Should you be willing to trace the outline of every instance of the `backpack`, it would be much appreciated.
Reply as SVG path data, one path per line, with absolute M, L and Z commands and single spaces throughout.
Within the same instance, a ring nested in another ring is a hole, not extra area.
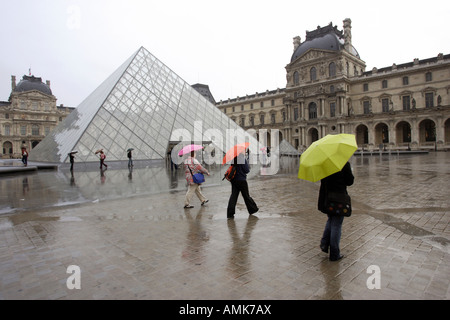
M 227 179 L 229 181 L 233 180 L 236 174 L 236 166 L 231 165 L 227 170 L 224 175 L 224 178 L 221 180 Z

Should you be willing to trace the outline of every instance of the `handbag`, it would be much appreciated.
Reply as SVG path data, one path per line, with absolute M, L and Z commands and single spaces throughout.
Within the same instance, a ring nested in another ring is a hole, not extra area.
M 326 199 L 325 204 L 325 210 L 327 214 L 333 215 L 344 216 L 348 217 L 351 216 L 352 210 L 351 202 L 351 198 L 348 194 L 344 193 L 333 192 L 329 192 Z
M 191 169 L 188 164 L 188 167 L 190 171 L 193 178 L 193 182 L 196 184 L 200 184 L 204 182 L 205 182 L 205 178 L 203 174 L 201 173 L 199 173 L 193 174 Z

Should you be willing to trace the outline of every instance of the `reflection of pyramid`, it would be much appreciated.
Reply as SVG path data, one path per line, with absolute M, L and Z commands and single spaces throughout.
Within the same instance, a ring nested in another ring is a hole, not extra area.
M 234 129 L 244 134 L 243 130 L 199 93 L 145 49 L 141 47 L 89 96 L 58 126 L 30 152 L 29 160 L 48 162 L 69 162 L 68 153 L 73 150 L 77 150 L 77 162 L 98 161 L 98 157 L 94 154 L 95 150 L 102 148 L 105 152 L 109 161 L 126 159 L 126 149 L 134 148 L 133 159 L 165 159 L 172 133 L 176 129 L 185 129 L 194 138 L 194 121 L 202 121 L 202 130 L 215 129 L 223 135 L 223 150 L 228 147 L 226 141 L 226 129 Z M 250 137 L 246 137 L 252 141 L 257 142 Z

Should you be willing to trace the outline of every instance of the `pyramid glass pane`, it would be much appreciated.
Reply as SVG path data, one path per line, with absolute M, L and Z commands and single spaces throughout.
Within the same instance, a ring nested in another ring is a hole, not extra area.
M 99 161 L 95 151 L 102 148 L 107 155 L 107 160 L 126 161 L 125 151 L 129 148 L 134 148 L 133 159 L 156 159 L 160 160 L 165 158 L 170 143 L 177 143 L 182 138 L 172 134 L 174 130 L 183 129 L 191 136 L 183 138 L 193 142 L 195 129 L 195 138 L 203 139 L 202 134 L 209 129 L 214 129 L 222 135 L 223 145 L 217 146 L 222 151 L 231 146 L 225 142 L 228 129 L 240 128 L 217 108 L 142 46 L 79 105 L 70 115 L 30 152 L 29 161 L 56 162 L 69 162 L 68 153 L 74 150 L 78 151 L 77 158 L 79 162 L 88 162 Z M 238 135 L 247 136 L 246 141 L 250 141 L 256 145 L 257 141 L 247 135 L 244 130 L 240 129 Z M 200 121 L 200 127 L 193 126 Z

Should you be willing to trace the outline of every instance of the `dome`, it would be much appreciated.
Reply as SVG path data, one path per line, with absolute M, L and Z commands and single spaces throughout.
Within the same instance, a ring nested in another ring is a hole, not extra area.
M 291 62 L 295 61 L 295 60 L 301 56 L 310 49 L 315 49 L 333 51 L 339 51 L 344 49 L 344 41 L 342 31 L 338 31 L 335 26 L 333 29 L 331 25 L 323 28 L 318 27 L 317 31 L 307 32 L 306 41 L 300 44 L 295 50 L 291 58 Z M 359 54 L 353 46 L 351 46 L 351 52 L 349 52 L 359 58 Z
M 43 93 L 47 95 L 52 95 L 52 92 L 50 88 L 47 84 L 43 83 L 41 78 L 40 77 L 28 76 L 24 75 L 22 79 L 15 87 L 13 91 L 16 92 L 24 92 L 29 91 L 36 90 Z

